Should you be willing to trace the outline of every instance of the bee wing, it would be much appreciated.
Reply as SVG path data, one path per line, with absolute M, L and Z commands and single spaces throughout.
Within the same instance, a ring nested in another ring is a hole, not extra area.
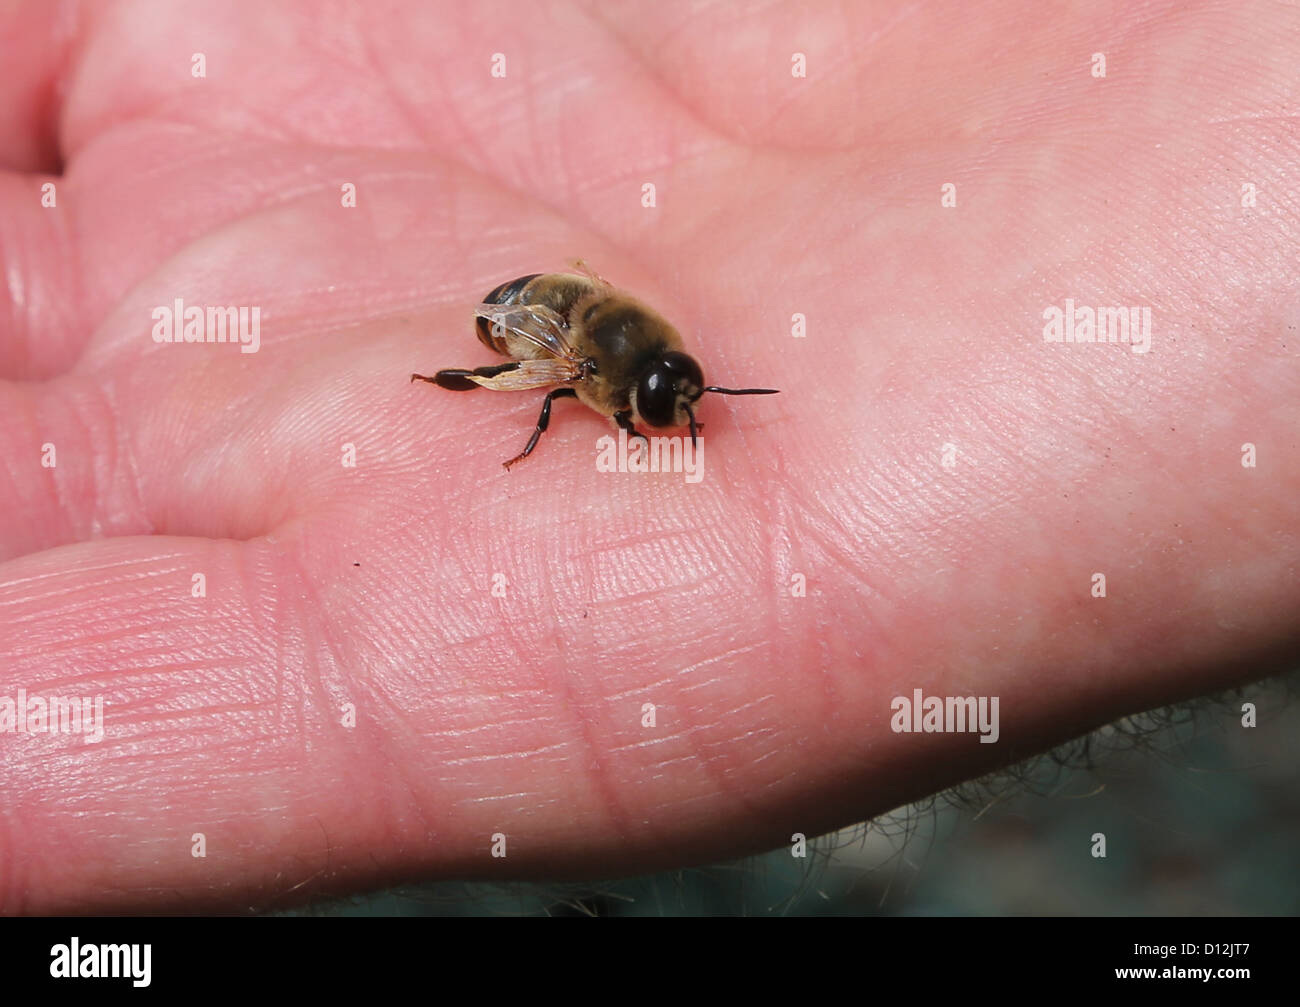
M 542 305 L 523 304 L 507 305 L 484 303 L 474 307 L 474 316 L 485 319 L 491 326 L 498 326 L 525 340 L 551 357 L 578 362 L 579 358 L 566 338 L 567 324 L 561 315 L 550 308 Z
M 529 359 L 485 369 L 498 372 L 490 376 L 465 374 L 466 379 L 491 390 L 510 391 L 521 391 L 566 384 L 577 380 L 582 374 L 580 367 L 567 359 Z

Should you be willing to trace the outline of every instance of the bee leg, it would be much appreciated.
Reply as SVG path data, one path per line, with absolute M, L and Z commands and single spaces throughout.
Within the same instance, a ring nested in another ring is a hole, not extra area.
M 519 368 L 519 362 L 514 361 L 505 364 L 480 367 L 472 369 L 446 369 L 438 371 L 433 377 L 412 373 L 410 381 L 420 380 L 432 383 L 449 390 L 462 391 L 482 387 L 473 378 L 490 378 Z
M 579 258 L 571 261 L 571 266 L 600 286 L 608 286 L 608 282 L 591 268 L 584 259 Z
M 632 437 L 640 437 L 649 447 L 649 439 L 642 433 L 637 431 L 633 422 L 631 410 L 626 410 L 619 412 L 615 412 L 612 417 L 618 426 Z
M 529 455 L 534 449 L 542 433 L 546 431 L 549 425 L 552 400 L 556 398 L 577 397 L 577 391 L 571 387 L 562 387 L 553 390 L 546 395 L 536 427 L 522 453 L 503 464 L 507 470 L 514 464 Z

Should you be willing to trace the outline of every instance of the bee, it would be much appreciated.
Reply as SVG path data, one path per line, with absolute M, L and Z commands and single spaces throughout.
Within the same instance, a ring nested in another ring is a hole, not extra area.
M 705 384 L 699 363 L 683 351 L 683 340 L 675 328 L 656 312 L 577 264 L 585 275 L 565 273 L 528 274 L 497 286 L 473 310 L 479 341 L 511 361 L 469 369 L 442 369 L 432 376 L 412 374 L 410 379 L 430 382 L 450 391 L 469 391 L 480 387 L 504 392 L 552 388 L 544 398 L 538 422 L 521 454 L 503 463 L 506 469 L 531 454 L 550 422 L 552 402 L 557 398 L 574 397 L 633 436 L 649 441 L 636 424 L 659 428 L 689 426 L 693 447 L 700 429 L 693 407 L 705 392 L 732 395 L 775 394 L 777 389 L 756 388 L 732 389 Z

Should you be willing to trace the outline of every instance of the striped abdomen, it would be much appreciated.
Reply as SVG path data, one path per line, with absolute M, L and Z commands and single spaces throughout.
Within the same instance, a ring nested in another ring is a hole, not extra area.
M 528 304 L 544 305 L 555 311 L 567 324 L 570 311 L 574 304 L 593 289 L 590 281 L 578 276 L 552 273 L 526 275 L 499 285 L 485 296 L 482 303 L 503 305 Z M 479 340 L 495 352 L 510 356 L 515 355 L 501 337 L 494 335 L 491 319 L 479 317 L 475 321 Z

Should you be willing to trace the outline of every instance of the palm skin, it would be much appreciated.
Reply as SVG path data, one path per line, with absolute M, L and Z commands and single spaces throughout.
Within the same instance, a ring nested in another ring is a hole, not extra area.
M 1275 5 L 1105 5 L 1055 18 L 1039 4 L 996 4 L 957 31 L 942 5 L 801 15 L 797 4 L 689 12 L 684 4 L 575 7 L 159 3 L 6 9 L 0 38 L 11 59 L 1 102 L 4 405 L 0 593 L 0 691 L 104 696 L 105 740 L 0 734 L 0 913 L 273 908 L 309 896 L 423 877 L 598 877 L 733 856 L 865 818 L 1133 711 L 1250 680 L 1294 650 L 1299 482 L 1294 213 L 1283 179 L 1297 164 L 1291 10 Z M 541 393 L 457 395 L 407 380 L 410 373 L 493 362 L 474 338 L 466 309 L 499 282 L 580 257 L 672 319 L 713 384 L 780 387 L 769 399 L 704 398 L 707 477 L 606 475 L 592 461 L 608 422 L 563 400 L 534 455 L 504 473 L 535 424 Z M 1041 311 L 1064 301 L 1152 306 L 1153 350 L 1045 343 Z M 175 300 L 262 307 L 262 348 L 157 345 L 149 312 Z M 1000 696 L 1000 741 L 890 731 L 892 696 Z M 40 185 L 60 162 L 57 207 L 40 205 Z M 791 53 L 808 54 L 808 77 L 791 76 Z M 1108 53 L 1106 78 L 1089 73 L 1094 50 Z

